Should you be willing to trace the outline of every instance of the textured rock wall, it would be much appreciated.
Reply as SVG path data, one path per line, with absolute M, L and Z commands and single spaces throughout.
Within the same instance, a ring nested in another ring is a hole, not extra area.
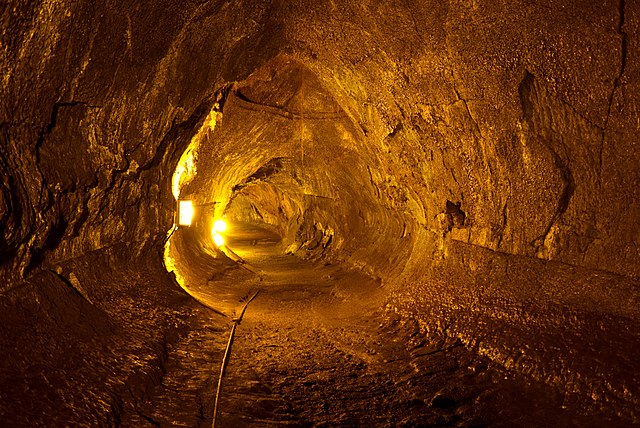
M 225 322 L 210 311 L 206 311 L 178 287 L 165 272 L 157 254 L 150 252 L 139 258 L 133 258 L 121 245 L 90 253 L 59 265 L 57 271 L 43 271 L 33 274 L 21 285 L 3 293 L 0 299 L 2 322 L 0 329 L 0 345 L 3 351 L 0 361 L 0 416 L 5 426 L 95 425 L 110 426 L 135 417 L 144 419 L 146 415 L 141 404 L 161 385 L 168 364 L 167 357 L 178 341 L 197 328 L 194 324 L 203 321 L 213 327 L 222 329 Z M 224 345 L 210 341 L 208 352 L 221 354 Z M 202 373 L 211 374 L 206 368 L 198 367 Z
M 329 19 L 310 14 L 304 22 L 330 44 L 312 43 L 313 36 L 304 39 L 312 55 L 338 65 L 324 82 L 368 134 L 370 144 L 376 145 L 389 166 L 389 174 L 421 209 L 410 207 L 416 218 L 430 229 L 438 229 L 433 219 L 445 209 L 445 200 L 460 201 L 467 216 L 466 231 L 454 231 L 451 237 L 500 251 L 558 260 L 637 276 L 637 201 L 638 165 L 634 119 L 637 102 L 630 88 L 634 85 L 633 64 L 637 26 L 635 5 L 615 2 L 596 6 L 582 2 L 531 6 L 525 3 L 482 2 L 401 7 L 388 6 L 336 9 Z M 336 23 L 347 14 L 356 18 L 336 32 Z M 613 153 L 627 153 L 625 160 Z M 391 179 L 383 176 L 380 185 Z
M 222 120 L 207 138 L 211 158 L 201 158 L 202 168 L 212 171 L 205 194 L 230 200 L 234 186 L 249 190 L 248 178 L 277 157 L 292 158 L 294 166 L 265 180 L 296 207 L 285 216 L 297 229 L 287 237 L 310 250 L 354 264 L 399 286 L 397 308 L 427 318 L 434 313 L 472 347 L 485 331 L 473 321 L 493 319 L 493 306 L 501 315 L 481 347 L 496 360 L 560 384 L 571 381 L 579 391 L 600 391 L 612 400 L 625 399 L 626 380 L 600 390 L 592 385 L 612 379 L 603 367 L 595 370 L 596 376 L 580 382 L 589 365 L 572 372 L 576 347 L 558 351 L 559 365 L 541 363 L 539 353 L 513 364 L 516 352 L 528 346 L 515 338 L 528 328 L 527 310 L 548 317 L 566 330 L 587 331 L 593 320 L 583 316 L 590 311 L 631 320 L 638 318 L 626 305 L 637 300 L 637 279 L 640 274 L 640 165 L 638 142 L 638 2 L 545 1 L 357 2 L 336 1 L 80 2 L 6 2 L 1 6 L 0 173 L 0 272 L 3 292 L 12 287 L 39 268 L 54 269 L 65 260 L 122 242 L 137 252 L 161 241 L 172 222 L 171 176 L 181 154 L 215 109 L 222 109 Z M 566 264 L 582 269 L 585 287 L 570 286 L 577 297 L 562 290 L 561 279 L 541 286 L 536 275 Z M 485 267 L 501 265 L 504 256 L 527 265 L 516 279 L 505 273 L 494 277 L 495 306 L 483 287 Z M 274 213 L 284 206 L 268 206 L 265 189 L 248 196 L 248 201 Z M 591 268 L 610 272 L 605 280 L 593 279 Z M 577 311 L 576 320 L 562 324 L 565 311 Z M 454 279 L 434 289 L 438 275 Z M 307 142 L 305 155 L 290 141 Z M 305 111 L 324 117 L 298 119 Z M 307 187 L 294 179 L 304 173 Z M 285 68 L 287 58 L 298 65 Z
M 4 3 L 2 11 L 2 64 L 3 76 L 1 112 L 2 142 L 0 146 L 3 173 L 2 210 L 2 268 L 7 277 L 18 277 L 48 258 L 50 263 L 118 242 L 142 242 L 152 240 L 171 225 L 170 177 L 175 164 L 189 141 L 198 121 L 206 117 L 213 102 L 214 89 L 223 72 L 233 76 L 235 64 L 223 69 L 220 60 L 246 32 L 255 34 L 256 28 L 242 23 L 260 19 L 265 10 L 258 8 L 247 14 L 243 9 L 230 10 L 222 4 L 200 6 L 187 2 L 94 4 L 81 2 L 45 1 Z M 207 29 L 200 28 L 199 22 L 207 19 Z
M 7 4 L 3 11 L 2 163 L 3 167 L 3 257 L 6 271 L 38 264 L 48 254 L 51 259 L 63 258 L 121 240 L 138 240 L 168 226 L 167 174 L 193 130 L 188 123 L 200 120 L 217 89 L 254 71 L 279 52 L 289 53 L 309 68 L 364 135 L 370 155 L 362 155 L 365 162 L 375 159 L 383 165 L 372 178 L 393 209 L 404 210 L 429 229 L 438 231 L 437 215 L 446 210 L 445 201 L 459 202 L 466 215 L 465 230 L 454 230 L 453 238 L 501 251 L 558 260 L 633 275 L 638 275 L 637 186 L 635 66 L 637 15 L 634 4 L 578 2 L 532 6 L 526 3 L 372 4 L 236 3 L 125 5 L 44 2 L 27 5 Z

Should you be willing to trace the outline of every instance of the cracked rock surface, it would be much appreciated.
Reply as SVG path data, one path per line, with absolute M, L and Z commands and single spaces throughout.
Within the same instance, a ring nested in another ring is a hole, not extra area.
M 520 409 L 501 392 L 474 408 L 485 380 L 514 375 L 514 385 L 495 380 L 495 391 L 519 391 L 558 417 L 557 424 L 582 422 L 586 414 L 613 423 L 639 423 L 640 224 L 639 53 L 640 3 L 626 0 L 464 1 L 315 1 L 259 0 L 163 1 L 9 0 L 0 5 L 0 367 L 0 419 L 17 426 L 61 425 L 207 424 L 212 414 L 210 382 L 217 380 L 214 367 L 222 354 L 230 315 L 247 290 L 234 289 L 234 283 L 253 284 L 253 273 L 211 244 L 211 220 L 217 216 L 266 228 L 279 243 L 280 255 L 359 274 L 379 284 L 368 320 L 385 325 L 362 343 L 348 339 L 353 332 L 316 325 L 289 338 L 309 344 L 308 355 L 323 353 L 315 379 L 312 360 L 259 343 L 305 370 L 300 394 L 284 383 L 269 386 L 290 399 L 263 402 L 267 420 L 282 409 L 284 422 L 332 423 L 321 398 L 311 408 L 304 403 L 343 366 L 340 385 L 363 389 L 355 380 L 372 375 L 381 395 L 415 363 L 411 354 L 401 366 L 370 371 L 365 350 L 377 340 L 398 336 L 397 351 L 409 355 L 414 343 L 444 343 L 442 364 L 469 360 L 489 367 L 487 379 L 452 370 L 447 382 L 470 386 L 463 400 L 420 382 L 431 398 L 402 393 L 378 404 L 405 410 L 407 424 L 449 424 L 484 421 L 501 423 L 496 409 Z M 193 227 L 176 231 L 167 250 L 177 265 L 163 266 L 162 253 L 173 223 L 177 195 L 195 200 L 198 211 Z M 271 335 L 286 337 L 287 316 L 272 324 L 265 306 L 264 319 L 247 319 L 247 338 L 268 324 Z M 196 174 L 176 186 L 172 178 L 186 150 L 193 150 Z M 272 362 L 263 353 L 257 381 L 242 361 L 236 379 L 261 383 Z M 363 416 L 347 411 L 329 414 L 348 424 Z M 190 404 L 180 407 L 169 397 L 174 386 Z M 336 290 L 346 293 L 369 290 L 357 281 Z M 178 285 L 182 280 L 198 289 L 190 297 Z M 218 302 L 217 312 L 200 304 L 210 297 Z M 284 310 L 292 317 L 310 302 Z M 383 416 L 382 425 L 404 420 Z M 283 378 L 295 379 L 294 367 Z

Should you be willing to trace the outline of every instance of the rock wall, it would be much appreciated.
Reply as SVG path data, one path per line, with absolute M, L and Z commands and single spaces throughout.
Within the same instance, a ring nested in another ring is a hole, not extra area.
M 228 10 L 221 5 L 198 6 L 189 2 L 107 3 L 96 5 L 80 2 L 45 1 L 32 3 L 10 2 L 2 6 L 2 58 L 3 79 L 0 121 L 2 128 L 0 149 L 3 181 L 2 202 L 2 270 L 7 278 L 20 278 L 47 259 L 49 264 L 119 242 L 148 242 L 171 227 L 173 203 L 170 192 L 171 175 L 198 122 L 208 115 L 223 73 L 234 75 L 229 69 L 220 67 L 219 55 L 224 56 L 241 34 L 255 32 L 255 28 L 241 24 L 261 17 L 261 11 L 245 14 L 243 10 Z M 199 22 L 208 17 L 208 30 L 200 27 Z
M 50 1 L 30 4 L 6 4 L 3 13 L 2 166 L 3 270 L 28 270 L 46 259 L 61 259 L 116 242 L 147 239 L 171 225 L 167 177 L 189 138 L 225 84 L 245 78 L 278 53 L 289 54 L 311 71 L 365 139 L 369 154 L 362 153 L 363 163 L 379 162 L 373 181 L 390 207 L 409 212 L 419 224 L 438 231 L 436 217 L 446 209 L 445 201 L 460 202 L 466 219 L 463 230 L 454 230 L 453 238 L 499 251 L 561 261 L 638 276 L 638 181 L 635 111 L 637 9 L 633 3 L 611 2 L 596 6 L 584 2 L 538 5 L 464 2 L 433 5 L 405 3 L 371 4 L 238 3 L 102 5 Z
M 466 229 L 452 232 L 452 238 L 499 251 L 561 261 L 636 276 L 637 272 L 637 193 L 638 173 L 633 118 L 638 100 L 632 95 L 637 11 L 634 5 L 615 2 L 596 6 L 582 2 L 532 6 L 520 1 L 504 5 L 496 2 L 464 3 L 406 7 L 338 8 L 329 18 L 308 14 L 321 39 L 332 41 L 324 45 L 303 39 L 319 60 L 313 64 L 341 103 L 363 129 L 388 165 L 388 176 L 379 177 L 381 187 L 394 180 L 402 184 L 403 193 L 420 208 L 411 207 L 414 217 L 433 231 L 438 228 L 433 219 L 446 210 L 446 201 L 459 202 L 466 215 Z M 337 65 L 330 73 L 322 74 L 321 57 Z M 336 23 L 345 16 L 358 17 L 335 33 Z M 614 153 L 628 153 L 624 160 Z
M 284 233 L 299 249 L 354 264 L 396 286 L 396 309 L 427 319 L 434 314 L 467 321 L 449 326 L 470 346 L 476 346 L 483 330 L 471 321 L 492 319 L 490 295 L 467 285 L 483 285 L 484 268 L 508 257 L 528 265 L 516 281 L 505 273 L 494 277 L 501 297 L 494 306 L 506 314 L 489 331 L 502 336 L 483 342 L 486 352 L 509 367 L 515 351 L 527 345 L 508 342 L 527 328 L 527 317 L 512 318 L 533 308 L 559 322 L 565 315 L 554 304 L 583 316 L 590 311 L 632 320 L 623 327 L 631 331 L 638 313 L 620 309 L 637 300 L 637 280 L 640 275 L 640 151 L 638 147 L 638 33 L 640 5 L 626 1 L 457 1 L 224 1 L 102 2 L 47 0 L 32 2 L 7 1 L 0 8 L 2 86 L 0 90 L 0 272 L 2 293 L 20 293 L 33 275 L 48 275 L 67 261 L 123 243 L 127 253 L 147 254 L 160 245 L 172 223 L 174 205 L 171 178 L 182 153 L 215 111 L 222 119 L 207 137 L 201 167 L 212 172 L 202 194 L 231 200 L 234 192 L 264 183 L 264 189 L 247 196 L 245 203 L 288 218 L 296 231 Z M 603 367 L 594 380 L 579 381 L 580 375 L 555 376 L 572 367 L 571 347 L 557 354 L 566 359 L 558 366 L 542 364 L 534 352 L 531 364 L 514 367 L 560 384 L 568 380 L 587 393 L 610 378 Z M 605 271 L 607 281 L 593 279 L 569 286 L 578 298 L 563 291 L 560 280 L 543 287 L 528 278 L 567 265 L 588 279 L 594 270 Z M 248 182 L 276 158 L 292 158 L 294 167 Z M 293 207 L 287 215 L 284 205 L 265 205 L 267 190 L 276 188 Z M 625 380 L 602 392 L 612 400 L 625 399 Z M 587 331 L 591 318 L 566 324 L 566 330 Z M 438 275 L 467 280 L 433 288 Z M 542 301 L 533 290 L 548 290 Z

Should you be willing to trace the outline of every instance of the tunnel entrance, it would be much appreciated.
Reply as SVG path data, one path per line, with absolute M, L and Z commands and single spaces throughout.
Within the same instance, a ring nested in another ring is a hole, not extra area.
M 407 223 L 402 212 L 388 209 L 373 177 L 382 175 L 378 155 L 363 142 L 364 135 L 326 89 L 316 75 L 299 62 L 280 54 L 260 68 L 244 81 L 233 85 L 223 103 L 206 119 L 182 157 L 174 173 L 173 190 L 175 199 L 192 199 L 195 209 L 193 224 L 187 229 L 178 227 L 166 243 L 165 260 L 169 270 L 174 272 L 180 283 L 193 294 L 188 284 L 203 281 L 232 270 L 240 262 L 248 272 L 248 263 L 234 252 L 234 245 L 243 247 L 237 251 L 248 255 L 247 242 L 268 242 L 273 255 L 290 255 L 300 259 L 345 266 L 352 269 L 379 264 L 383 268 L 392 263 L 386 254 L 401 243 Z M 211 232 L 214 222 L 221 217 L 230 222 L 230 233 L 239 233 L 220 248 L 212 241 Z M 367 275 L 378 279 L 374 269 L 368 269 Z M 251 232 L 255 233 L 254 238 L 239 238 Z

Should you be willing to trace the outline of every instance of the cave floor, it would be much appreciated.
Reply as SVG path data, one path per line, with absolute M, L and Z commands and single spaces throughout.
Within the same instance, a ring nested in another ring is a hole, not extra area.
M 457 339 L 443 336 L 425 337 L 416 322 L 401 319 L 384 307 L 385 286 L 358 270 L 303 260 L 283 253 L 282 248 L 266 233 L 254 228 L 246 228 L 229 241 L 229 249 L 244 260 L 241 267 L 193 284 L 193 291 L 202 302 L 223 312 L 229 312 L 230 302 L 221 302 L 215 290 L 223 290 L 227 300 L 235 298 L 235 310 L 227 314 L 231 318 L 238 316 L 247 303 L 246 311 L 237 327 L 228 365 L 223 379 L 216 426 L 452 426 L 608 426 L 608 421 L 585 415 L 567 403 L 562 392 L 545 384 L 506 371 L 489 360 L 466 349 Z M 222 354 L 221 350 L 231 325 L 227 331 L 211 330 L 181 352 L 196 355 L 209 339 L 220 357 L 206 368 L 209 393 L 198 395 L 197 400 L 213 401 Z M 183 423 L 174 417 L 171 425 L 210 426 L 213 402 L 198 404 L 199 416 Z M 191 400 L 196 396 L 187 394 L 184 399 Z

